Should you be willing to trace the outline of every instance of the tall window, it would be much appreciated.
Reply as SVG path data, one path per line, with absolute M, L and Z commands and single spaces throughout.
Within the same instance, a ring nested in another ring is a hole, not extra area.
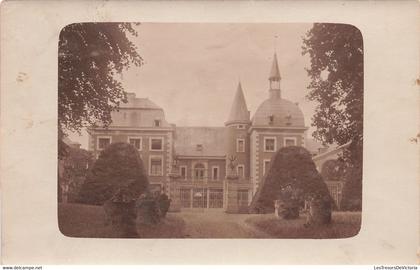
M 264 148 L 265 152 L 275 152 L 276 146 L 276 138 L 274 137 L 266 137 L 268 138 L 264 138 Z
M 248 206 L 248 190 L 238 190 L 237 196 L 238 204 L 239 207 L 244 207 Z
M 237 152 L 245 152 L 245 140 L 243 139 L 237 139 Z
M 159 150 L 163 150 L 163 138 L 151 138 L 150 141 L 150 150 L 158 151 Z
M 262 161 L 264 162 L 263 165 L 263 175 L 265 175 L 268 171 L 270 167 L 270 160 L 267 159 L 267 160 Z
M 205 176 L 205 166 L 203 164 L 199 163 L 194 166 L 194 173 L 195 179 L 199 180 L 203 180 Z
M 187 167 L 185 166 L 180 166 L 180 175 L 182 179 L 186 179 L 187 177 Z
M 129 144 L 133 145 L 136 149 L 140 151 L 142 149 L 141 138 L 129 138 Z
M 289 137 L 291 138 L 285 138 L 284 141 L 284 146 L 286 147 L 291 146 L 295 146 L 296 144 L 296 138 L 295 138 Z
M 244 165 L 238 165 L 237 168 L 238 177 L 241 179 L 244 179 Z
M 111 142 L 111 138 L 109 137 L 98 137 L 98 141 L 97 146 L 98 144 L 98 150 L 102 150 L 108 147 L 108 144 L 109 146 Z
M 161 125 L 161 120 L 154 120 L 154 126 L 156 127 L 160 127 Z
M 162 171 L 163 165 L 162 158 L 160 157 L 151 157 L 150 160 L 150 175 L 155 176 L 161 176 L 163 171 L 163 169 Z
M 218 180 L 219 178 L 219 167 L 213 167 L 212 170 L 212 180 Z

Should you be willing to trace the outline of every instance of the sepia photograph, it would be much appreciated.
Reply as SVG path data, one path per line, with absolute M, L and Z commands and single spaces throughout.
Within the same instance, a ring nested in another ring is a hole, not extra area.
M 0 0 L 0 262 L 8 269 L 40 269 L 54 265 L 136 268 L 147 265 L 153 268 L 226 268 L 231 265 L 240 268 L 293 269 L 351 267 L 377 269 L 415 269 L 420 257 L 419 150 L 420 142 L 418 1 L 299 1 L 277 0 L 255 1 L 147 1 L 117 0 L 63 1 Z
M 363 168 L 364 47 L 362 33 L 354 25 L 332 23 L 126 23 L 83 22 L 70 24 L 61 29 L 58 42 L 58 180 L 57 188 L 59 229 L 64 236 L 83 238 L 194 238 L 337 239 L 355 237 L 361 229 Z

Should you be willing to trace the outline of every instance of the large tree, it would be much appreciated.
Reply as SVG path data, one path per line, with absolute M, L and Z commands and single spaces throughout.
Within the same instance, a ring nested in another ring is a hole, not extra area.
M 83 127 L 100 123 L 105 126 L 109 125 L 111 121 L 111 111 L 117 108 L 120 102 L 126 102 L 126 96 L 121 83 L 116 77 L 132 64 L 139 67 L 142 63 L 142 58 L 138 53 L 136 47 L 129 37 L 139 35 L 131 23 L 76 23 L 67 26 L 61 30 L 59 41 L 58 76 L 58 118 L 59 138 L 69 132 L 79 132 Z
M 308 95 L 309 99 L 318 103 L 311 123 L 316 129 L 312 136 L 327 144 L 336 143 L 340 145 L 351 143 L 342 157 L 353 171 L 347 180 L 343 200 L 361 200 L 361 182 L 363 135 L 363 39 L 360 31 L 354 26 L 342 24 L 315 23 L 303 39 L 303 53 L 310 56 L 310 67 L 307 71 L 311 81 L 308 87 L 310 91 Z

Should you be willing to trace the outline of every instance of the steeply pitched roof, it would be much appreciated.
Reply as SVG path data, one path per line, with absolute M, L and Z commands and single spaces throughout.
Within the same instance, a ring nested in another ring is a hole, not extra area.
M 136 93 L 127 93 L 127 97 L 128 101 L 127 103 L 122 103 L 120 104 L 120 108 L 127 108 L 146 109 L 155 109 L 159 110 L 163 109 L 157 105 L 153 102 L 147 98 L 137 98 L 135 94 Z
M 277 56 L 275 52 L 274 56 L 271 70 L 269 78 L 269 80 L 280 80 L 281 78 L 278 65 Z
M 215 156 L 220 157 L 226 155 L 225 140 L 225 127 L 176 127 L 174 144 L 175 150 L 176 155 L 189 156 Z M 201 147 L 197 146 L 201 144 Z
M 226 123 L 239 122 L 246 122 L 250 121 L 250 114 L 248 110 L 243 92 L 242 87 L 240 81 L 232 104 L 230 112 L 229 117 Z

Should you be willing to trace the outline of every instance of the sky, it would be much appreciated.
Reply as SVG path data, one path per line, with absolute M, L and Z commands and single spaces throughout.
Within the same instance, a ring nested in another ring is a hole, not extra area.
M 138 52 L 144 60 L 144 65 L 137 67 L 133 66 L 123 73 L 120 79 L 126 92 L 135 92 L 137 97 L 146 97 L 164 109 L 167 121 L 178 126 L 223 126 L 227 119 L 236 89 L 240 80 L 251 117 L 258 107 L 268 96 L 268 79 L 274 52 L 276 52 L 281 76 L 281 97 L 298 103 L 305 116 L 305 125 L 310 127 L 315 104 L 305 98 L 309 91 L 307 87 L 310 81 L 305 70 L 310 64 L 308 55 L 302 56 L 302 38 L 312 25 L 308 24 L 268 24 L 256 23 L 252 24 L 204 23 L 143 23 L 136 27 L 139 36 L 130 38 L 138 48 Z M 81 136 L 74 134 L 70 135 L 70 139 L 81 143 L 83 148 L 87 148 L 87 135 L 84 131 Z M 309 128 L 308 137 L 313 129 L 313 128 Z

